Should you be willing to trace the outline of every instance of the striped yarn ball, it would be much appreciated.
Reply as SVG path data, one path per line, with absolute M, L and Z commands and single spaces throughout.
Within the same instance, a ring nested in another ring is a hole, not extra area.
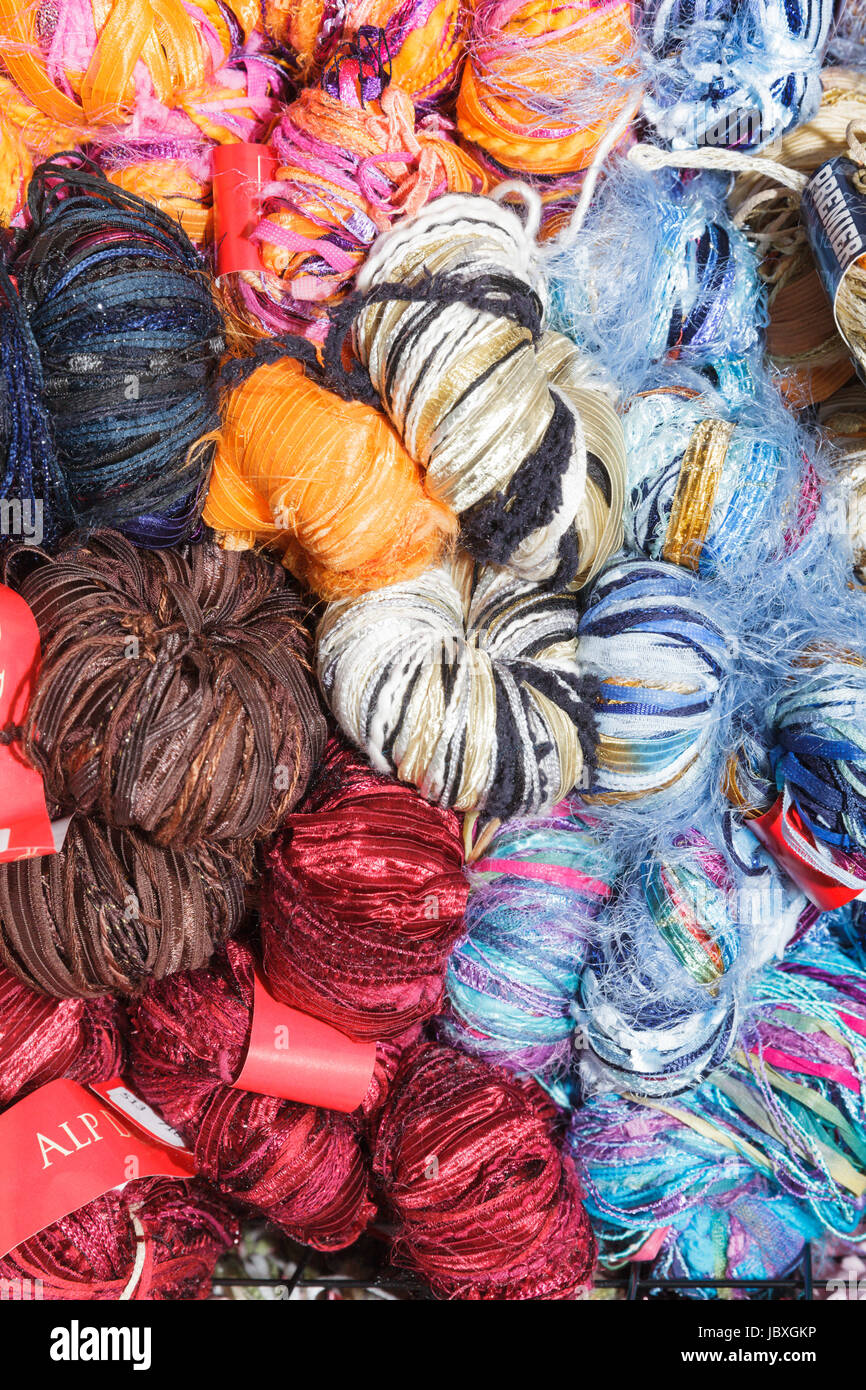
M 477 566 L 464 554 L 451 562 L 427 571 L 420 578 L 329 605 L 320 624 L 317 641 L 318 672 L 324 693 L 341 728 L 367 754 L 376 769 L 416 784 L 431 801 L 460 810 L 482 809 L 502 818 L 551 808 L 577 784 L 594 742 L 592 702 L 597 687 L 577 662 L 578 601 L 569 593 L 544 591 L 499 568 Z

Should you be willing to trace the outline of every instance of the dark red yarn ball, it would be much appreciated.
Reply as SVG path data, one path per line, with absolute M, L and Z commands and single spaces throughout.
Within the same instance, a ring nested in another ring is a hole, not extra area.
M 263 892 L 262 931 L 265 970 L 274 996 L 360 1040 L 393 1038 L 437 1012 L 441 999 L 447 958 L 462 931 L 467 888 L 463 873 L 463 851 L 458 818 L 450 811 L 431 805 L 414 788 L 378 774 L 353 750 L 337 740 L 330 741 L 318 778 L 299 811 L 290 815 L 268 856 L 270 869 Z
M 356 1128 L 347 1117 L 318 1108 L 233 1089 L 228 1085 L 240 1072 L 251 1022 L 253 994 L 253 957 L 248 945 L 231 941 L 206 969 L 170 977 L 153 985 L 131 1010 L 131 1074 L 137 1089 L 183 1136 L 194 1151 L 197 1171 L 218 1189 L 266 1217 L 293 1238 L 322 1250 L 344 1248 L 360 1236 L 375 1212 L 368 1193 L 368 1174 Z M 371 1089 L 378 1100 L 387 1080 L 381 1073 Z
M 119 1072 L 123 1065 L 122 1012 L 117 1002 L 105 997 L 93 1000 L 75 999 L 58 1000 L 36 993 L 18 980 L 11 972 L 0 966 L 0 1108 L 51 1081 L 63 1077 L 82 1082 L 105 1079 Z
M 406 1052 L 379 1120 L 373 1167 L 397 1227 L 395 1257 L 418 1272 L 439 1295 L 466 1300 L 569 1299 L 589 1282 L 595 1260 L 596 1245 L 571 1159 L 558 1148 L 551 1129 L 551 1108 L 543 1091 L 479 1060 L 437 1043 L 424 1043 Z
M 145 1178 L 129 1182 L 120 1192 L 112 1190 L 50 1226 L 13 1249 L 0 1261 L 0 1280 L 40 1281 L 41 1289 L 30 1283 L 29 1296 L 52 1300 L 116 1300 L 122 1296 L 131 1301 L 193 1300 L 207 1298 L 216 1261 L 237 1241 L 239 1225 L 225 1202 L 199 1182 L 160 1178 Z

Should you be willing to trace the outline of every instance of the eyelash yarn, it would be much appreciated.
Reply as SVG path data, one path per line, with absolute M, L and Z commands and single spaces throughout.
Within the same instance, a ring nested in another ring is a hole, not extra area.
M 462 928 L 467 886 L 462 872 L 463 854 L 457 817 L 429 804 L 414 789 L 375 774 L 357 754 L 333 740 L 320 767 L 317 781 L 298 811 L 288 817 L 268 856 L 269 874 L 263 887 L 262 938 L 265 971 L 273 994 L 287 1004 L 327 1022 L 352 1037 L 367 1040 L 395 1038 L 439 1010 L 447 957 Z
M 578 630 L 580 666 L 600 683 L 594 706 L 597 734 L 594 757 L 582 798 L 589 805 L 614 805 L 619 802 L 643 802 L 654 817 L 662 807 L 672 815 L 679 804 L 700 797 L 707 786 L 716 754 L 725 688 L 733 663 L 731 636 L 714 595 L 679 566 L 634 559 L 610 565 L 592 587 Z
M 133 1077 L 143 1096 L 182 1133 L 193 1150 L 198 1173 L 224 1193 L 263 1215 L 292 1238 L 321 1250 L 340 1249 L 357 1240 L 376 1210 L 368 1199 L 366 1170 L 355 1127 L 346 1117 L 324 1110 L 231 1088 L 229 1084 L 240 1072 L 252 1015 L 253 967 L 251 951 L 240 943 L 229 943 L 224 956 L 215 958 L 212 968 L 176 977 L 150 989 L 132 1011 L 131 1061 Z
M 439 1027 L 443 1038 L 457 1048 L 554 1086 L 570 1065 L 574 1040 L 573 998 L 577 991 L 579 972 L 597 930 L 597 920 L 609 898 L 614 870 L 610 852 L 589 822 L 563 803 L 549 817 L 535 821 L 511 820 L 501 827 L 486 849 L 468 867 L 470 891 L 466 914 L 466 934 L 453 949 L 446 977 L 448 1010 Z
M 831 447 L 838 475 L 844 489 L 844 503 L 846 510 L 846 526 L 851 546 L 854 574 L 860 584 L 866 587 L 866 388 L 858 384 L 838 392 L 819 408 L 818 420 Z
M 151 979 L 204 965 L 218 945 L 237 929 L 244 915 L 244 868 L 230 847 L 201 846 L 186 852 L 156 846 L 132 830 L 120 831 L 76 816 L 70 826 L 62 849 L 57 854 L 0 864 L 0 960 L 30 987 L 58 998 L 96 998 L 103 994 L 138 995 Z
M 599 144 L 633 97 L 636 67 L 630 5 L 618 0 L 581 0 L 552 6 L 543 0 L 478 0 L 471 6 L 468 51 L 457 102 L 458 129 L 471 148 L 476 149 L 495 180 L 515 174 L 526 180 L 546 198 L 561 198 L 578 190 Z
M 584 583 L 619 542 L 618 526 L 607 514 L 616 511 L 622 484 L 621 436 L 611 410 L 605 428 L 608 442 L 603 454 L 588 458 L 580 411 L 585 396 L 571 394 L 576 386 L 589 391 L 598 411 L 604 408 L 604 389 L 575 349 L 554 335 L 541 336 L 545 291 L 535 243 L 515 213 L 491 200 L 453 194 L 438 200 L 379 239 L 358 274 L 356 295 L 345 304 L 326 348 L 335 370 L 350 321 L 356 353 L 367 368 L 375 394 L 438 495 L 461 516 L 461 544 L 483 562 L 507 565 L 529 579 Z M 351 383 L 364 395 L 368 388 L 354 376 Z
M 24 752 L 44 776 L 47 793 L 60 806 L 102 816 L 111 826 L 139 828 L 160 844 L 178 852 L 202 840 L 228 842 L 270 833 L 300 798 L 324 746 L 325 728 L 308 666 L 310 647 L 304 600 L 282 568 L 252 554 L 231 554 L 208 542 L 185 550 L 142 551 L 115 532 L 96 532 L 84 546 L 69 542 L 54 560 L 44 557 L 16 586 L 33 611 L 40 631 L 42 663 L 24 729 Z M 20 546 L 11 552 L 7 572 L 33 551 Z
M 538 1088 L 442 1045 L 421 1044 L 406 1053 L 379 1121 L 374 1154 L 374 1171 L 397 1229 L 395 1251 L 398 1260 L 418 1272 L 440 1296 L 470 1300 L 511 1299 L 569 1299 L 588 1284 L 597 1252 L 570 1157 L 559 1152 L 552 1133 L 553 1109 Z
M 133 539 L 158 545 L 182 541 L 198 524 L 211 451 L 191 447 L 218 424 L 216 375 L 222 346 L 222 321 L 194 248 L 175 221 L 85 169 L 49 162 L 36 169 L 28 191 L 29 224 L 10 263 L 26 319 L 27 388 L 39 396 L 26 406 L 33 418 L 48 416 L 30 451 L 54 455 L 62 472 L 72 514 L 54 518 L 55 530 L 99 522 L 129 527 Z M 12 397 L 26 388 L 7 368 L 7 390 Z
M 262 365 L 227 397 L 203 517 L 232 549 L 268 541 L 284 548 L 284 562 L 307 586 L 328 599 L 350 595 L 413 577 L 435 561 L 457 532 L 456 517 L 433 493 L 386 418 L 366 405 L 342 400 L 322 387 L 290 357 Z
M 319 680 L 339 726 L 379 770 L 415 784 L 431 801 L 460 810 L 482 810 L 499 817 L 533 813 L 553 805 L 575 786 L 594 755 L 593 704 L 598 686 L 577 661 L 578 602 L 570 593 L 551 593 L 527 584 L 503 569 L 476 567 L 468 557 L 458 556 L 453 562 L 426 572 L 416 582 L 393 585 L 357 599 L 329 605 L 316 633 Z
M 654 0 L 643 8 L 640 32 L 648 81 L 643 111 L 662 142 L 674 149 L 691 149 L 703 145 L 722 145 L 747 150 L 760 149 L 815 114 L 820 98 L 820 67 L 833 15 L 833 0 Z

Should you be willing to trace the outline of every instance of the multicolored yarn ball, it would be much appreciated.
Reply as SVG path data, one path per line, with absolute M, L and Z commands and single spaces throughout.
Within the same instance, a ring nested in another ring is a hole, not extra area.
M 806 1241 L 819 1238 L 824 1227 L 805 1203 L 787 1192 L 774 1177 L 771 1166 L 752 1146 L 731 1143 L 717 1128 L 701 1125 L 676 1102 L 639 1102 L 612 1094 L 594 1096 L 572 1114 L 569 1137 L 603 1264 L 615 1266 L 632 1259 L 651 1260 L 655 1279 L 769 1279 L 781 1277 L 797 1260 Z M 692 1297 L 718 1297 L 712 1289 L 690 1291 Z
M 23 751 L 44 777 L 48 796 L 62 808 L 100 816 L 113 827 L 135 827 L 175 853 L 206 840 L 225 843 L 271 833 L 301 796 L 324 746 L 325 728 L 309 668 L 310 638 L 305 626 L 306 604 L 283 568 L 255 555 L 227 553 L 208 542 L 187 549 L 143 551 L 115 532 L 96 532 L 81 546 L 70 540 L 53 560 L 44 556 L 16 586 L 33 611 L 40 633 L 42 662 L 23 733 Z M 6 574 L 33 555 L 31 547 L 11 551 Z
M 239 1075 L 251 1026 L 253 993 L 253 958 L 248 946 L 229 942 L 224 956 L 216 958 L 210 969 L 177 976 L 153 987 L 132 1010 L 131 1075 L 142 1095 L 184 1136 L 194 1153 L 198 1173 L 221 1191 L 267 1219 L 294 1239 L 323 1250 L 344 1248 L 358 1238 L 375 1213 L 368 1196 L 367 1171 L 355 1127 L 347 1117 L 332 1112 L 234 1088 L 230 1084 Z
M 140 833 L 103 826 L 97 821 L 74 817 L 59 853 L 0 864 L 0 961 L 29 987 L 60 999 L 96 999 L 103 995 L 138 995 L 152 979 L 203 965 L 217 946 L 239 927 L 244 915 L 245 866 L 229 846 L 199 846 L 186 851 L 155 845 Z
M 460 810 L 483 810 L 491 817 L 531 814 L 554 805 L 575 786 L 594 755 L 593 703 L 598 686 L 577 661 L 578 608 L 575 596 L 530 586 L 503 569 L 478 567 L 462 554 L 452 562 L 427 572 L 418 579 L 328 606 L 317 633 L 317 659 L 320 682 L 337 722 L 352 742 L 361 747 L 376 769 L 415 784 L 431 801 Z
M 636 559 L 610 565 L 593 585 L 578 630 L 581 668 L 600 682 L 594 709 L 597 731 L 594 760 L 582 799 L 589 805 L 612 806 L 619 802 L 644 804 L 651 814 L 701 796 L 710 778 L 717 749 L 723 700 L 733 661 L 731 636 L 716 598 L 679 566 Z
M 80 1301 L 136 1301 L 195 1300 L 209 1298 L 216 1263 L 239 1239 L 239 1222 L 227 1204 L 202 1183 L 164 1178 L 143 1178 L 129 1182 L 84 1205 L 12 1249 L 0 1261 L 0 1277 L 11 1287 L 31 1287 L 38 1280 L 42 1299 Z
M 671 562 L 704 575 L 726 572 L 741 583 L 745 567 L 756 567 L 782 555 L 796 497 L 801 488 L 801 462 L 788 415 L 780 401 L 765 390 L 756 405 L 731 412 L 720 392 L 673 381 L 644 390 L 628 399 L 623 409 L 630 492 L 625 515 L 626 538 L 632 547 L 649 558 Z
M 563 804 L 542 820 L 509 820 L 467 869 L 471 889 L 466 914 L 466 933 L 452 952 L 446 977 L 448 1009 L 440 1025 L 440 1033 L 452 1046 L 541 1081 L 556 1083 L 572 1062 L 575 1024 L 571 1005 L 577 990 L 579 972 L 597 932 L 597 920 L 610 895 L 614 867 L 608 847 L 595 834 L 592 823 Z
M 849 349 L 838 332 L 832 308 L 822 284 L 801 217 L 799 193 L 762 174 L 747 172 L 738 175 L 727 199 L 737 225 L 743 229 L 760 256 L 759 275 L 767 287 L 768 312 L 767 353 L 782 374 L 781 387 L 794 406 L 825 400 L 854 374 Z M 861 123 L 866 113 L 866 74 L 828 66 L 821 74 L 822 102 L 813 119 L 792 129 L 767 154 L 782 167 L 811 177 L 825 161 L 848 152 L 847 131 L 851 120 Z
M 357 276 L 357 289 L 327 343 L 332 367 L 338 364 L 346 325 L 352 321 L 355 350 L 368 371 L 373 393 L 354 376 L 352 383 L 369 399 L 380 400 L 413 458 L 419 461 L 436 493 L 461 516 L 461 544 L 483 562 L 508 566 L 528 579 L 584 583 L 619 543 L 619 502 L 622 484 L 621 435 L 598 375 L 571 344 L 542 330 L 545 288 L 531 226 L 525 229 L 516 213 L 492 200 L 455 195 L 441 198 L 379 239 Z M 581 416 L 585 393 L 609 414 L 605 452 L 589 457 Z
M 193 448 L 217 423 L 217 373 L 222 346 L 222 320 L 195 249 L 173 218 L 112 186 L 100 175 L 56 162 L 41 165 L 35 172 L 28 193 L 30 224 L 10 264 L 26 323 L 6 363 L 7 391 L 12 398 L 27 393 L 27 412 L 37 425 L 23 440 L 12 434 L 7 449 L 15 461 L 15 495 L 28 497 L 40 465 L 62 475 L 68 499 L 68 512 L 50 517 L 54 531 L 98 523 L 127 527 L 134 540 L 152 545 L 174 545 L 195 531 L 204 497 L 212 448 Z M 58 488 L 43 499 L 54 508 Z
M 309 364 L 305 372 L 295 360 L 287 357 L 259 366 L 226 400 L 203 519 L 217 530 L 224 545 L 236 550 L 264 542 L 282 550 L 284 563 L 307 586 L 328 599 L 351 595 L 414 577 L 436 561 L 457 532 L 457 520 L 449 508 L 437 498 L 390 423 L 369 405 L 343 400 L 319 385 Z
M 467 888 L 463 874 L 463 852 L 457 816 L 427 803 L 415 789 L 374 773 L 360 756 L 333 740 L 320 766 L 317 781 L 298 811 L 289 816 L 268 855 L 269 873 L 263 887 L 262 936 L 265 970 L 272 993 L 287 1004 L 327 1022 L 352 1037 L 364 1040 L 393 1038 L 437 1012 L 442 998 L 446 960 L 462 927 Z
M 644 7 L 640 32 L 649 84 L 642 110 L 662 142 L 679 151 L 702 146 L 726 146 L 744 150 L 759 150 L 815 114 L 820 100 L 820 68 L 833 16 L 833 0 L 683 0 L 653 0 Z
M 751 355 L 760 346 L 765 315 L 756 254 L 725 208 L 725 183 L 714 173 L 685 178 L 667 171 L 649 173 L 624 161 L 609 174 L 590 209 L 579 235 L 549 254 L 554 325 L 603 362 L 626 393 L 639 389 L 652 362 L 675 361 L 697 368 Z
M 340 81 L 333 91 L 318 87 L 305 87 L 294 102 L 284 109 L 270 137 L 270 149 L 278 165 L 273 180 L 256 190 L 261 210 L 250 240 L 259 247 L 264 275 L 246 272 L 232 278 L 232 305 L 245 322 L 273 334 L 299 333 L 321 343 L 328 333 L 329 308 L 344 296 L 377 235 L 446 192 L 485 193 L 489 180 L 473 156 L 455 145 L 451 124 L 434 114 L 420 117 L 406 92 L 387 84 L 387 73 L 377 64 L 364 64 L 359 82 Z
M 5 1107 L 51 1081 L 64 1077 L 76 1081 L 107 1079 L 117 1074 L 123 1066 L 125 1053 L 121 1010 L 113 1000 L 102 998 L 92 1001 L 79 998 L 59 1001 L 47 998 L 24 985 L 9 971 L 0 965 L 0 1104 Z
M 568 1300 L 588 1285 L 595 1260 L 595 1240 L 583 1206 L 571 1159 L 560 1152 L 552 1133 L 553 1108 L 533 1083 L 522 1083 L 499 1069 L 432 1042 L 410 1050 L 404 1058 L 379 1121 L 373 1166 L 388 1210 L 396 1225 L 395 1255 L 416 1272 L 441 1296 L 469 1300 L 513 1299 Z
M 630 5 L 622 0 L 571 0 L 553 5 L 544 0 L 474 0 L 469 12 L 468 61 L 464 67 L 457 105 L 458 131 L 471 149 L 477 150 L 494 180 L 516 175 L 528 181 L 545 199 L 560 198 L 579 190 L 584 172 L 611 128 L 621 122 L 634 98 L 636 67 Z

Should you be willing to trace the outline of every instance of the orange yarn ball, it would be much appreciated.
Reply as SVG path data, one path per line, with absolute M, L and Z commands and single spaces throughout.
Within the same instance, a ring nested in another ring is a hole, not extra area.
M 417 575 L 437 558 L 456 533 L 456 519 L 450 508 L 433 496 L 389 421 L 368 405 L 343 401 L 311 380 L 296 361 L 286 358 L 261 366 L 230 395 L 218 441 L 204 518 L 232 549 L 269 541 L 284 550 L 284 564 L 309 587 L 326 598 L 353 595 Z
M 33 167 L 32 159 L 18 131 L 8 123 L 0 120 L 0 226 L 9 227 L 22 209 L 26 201 L 26 189 Z
M 213 222 L 212 195 L 212 181 L 210 177 L 202 177 L 182 158 L 149 159 L 131 160 L 105 170 L 106 176 L 113 184 L 146 200 L 177 220 L 191 241 L 201 248 L 211 237 Z

